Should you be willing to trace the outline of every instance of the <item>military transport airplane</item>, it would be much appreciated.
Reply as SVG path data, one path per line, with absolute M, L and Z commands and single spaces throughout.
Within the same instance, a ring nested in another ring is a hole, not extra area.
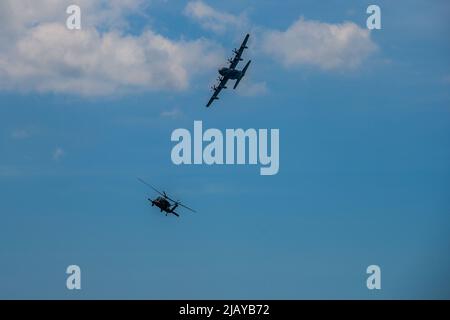
M 225 67 L 218 70 L 220 75 L 218 78 L 218 85 L 213 86 L 211 90 L 215 91 L 205 107 L 209 107 L 213 101 L 219 99 L 218 95 L 222 89 L 227 89 L 226 84 L 228 80 L 236 80 L 233 89 L 236 89 L 239 83 L 244 76 L 248 67 L 250 66 L 251 60 L 249 60 L 242 70 L 237 70 L 236 67 L 239 62 L 243 60 L 241 57 L 243 52 L 247 47 L 246 45 L 249 38 L 249 34 L 247 34 L 244 40 L 239 49 L 234 49 L 233 52 L 236 55 L 232 58 L 228 59 L 229 64 L 230 63 L 229 67 Z

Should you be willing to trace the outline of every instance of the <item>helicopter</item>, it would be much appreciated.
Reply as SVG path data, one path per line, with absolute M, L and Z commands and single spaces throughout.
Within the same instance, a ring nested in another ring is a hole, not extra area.
M 148 200 L 152 205 L 153 206 L 157 206 L 160 210 L 161 212 L 165 212 L 165 215 L 172 214 L 178 217 L 180 217 L 180 215 L 176 212 L 175 211 L 176 208 L 181 207 L 185 208 L 193 212 L 197 212 L 196 211 L 180 203 L 180 201 L 171 199 L 164 191 L 161 192 L 140 178 L 138 178 L 138 180 L 147 186 L 152 189 L 160 195 L 156 199 L 152 199 L 148 198 Z

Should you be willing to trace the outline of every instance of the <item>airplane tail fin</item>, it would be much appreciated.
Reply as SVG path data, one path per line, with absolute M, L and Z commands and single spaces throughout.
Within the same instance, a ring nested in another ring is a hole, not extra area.
M 248 68 L 251 62 L 251 60 L 249 60 L 243 69 L 241 75 L 237 80 L 233 88 L 233 89 L 237 89 L 236 88 L 241 80 L 245 75 L 246 71 Z

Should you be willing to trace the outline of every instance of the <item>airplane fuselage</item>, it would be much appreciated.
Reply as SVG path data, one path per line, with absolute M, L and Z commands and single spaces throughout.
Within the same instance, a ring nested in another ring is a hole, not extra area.
M 236 80 L 240 78 L 242 73 L 240 70 L 232 69 L 224 67 L 218 70 L 219 74 L 232 80 Z

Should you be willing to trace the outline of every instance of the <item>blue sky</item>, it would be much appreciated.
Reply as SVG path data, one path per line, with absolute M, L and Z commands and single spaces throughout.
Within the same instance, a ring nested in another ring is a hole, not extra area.
M 7 1 L 0 5 L 0 192 L 0 298 L 276 299 L 343 298 L 450 298 L 449 276 L 450 260 L 450 117 L 449 4 L 445 1 L 377 2 L 382 11 L 382 29 L 368 32 L 365 26 L 367 3 L 359 1 L 233 1 L 221 2 L 127 1 L 97 2 L 81 1 L 82 31 L 65 31 L 65 4 L 44 0 L 26 12 L 23 1 Z M 193 120 L 202 120 L 204 128 L 280 128 L 280 172 L 273 176 L 259 176 L 259 166 L 174 166 L 171 161 L 171 132 L 178 127 L 193 130 Z M 225 90 L 210 110 L 205 108 L 217 70 L 248 31 L 252 33 L 250 47 L 243 57 L 253 61 L 239 91 Z M 145 202 L 153 193 L 135 179 L 140 176 L 196 209 L 197 215 L 182 210 L 182 218 L 166 217 Z M 66 290 L 66 266 L 77 263 L 82 269 L 82 291 Z M 369 291 L 366 287 L 366 268 L 375 263 L 382 269 L 382 291 Z M 278 51 L 272 44 L 285 44 Z

